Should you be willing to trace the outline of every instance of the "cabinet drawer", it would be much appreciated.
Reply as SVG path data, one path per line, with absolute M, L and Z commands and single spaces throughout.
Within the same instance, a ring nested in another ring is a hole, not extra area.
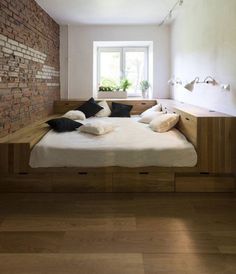
M 135 173 L 114 173 L 113 176 L 113 192 L 173 192 L 174 190 L 174 174 L 172 173 L 160 173 L 142 172 L 139 172 Z
M 80 173 L 72 174 L 54 174 L 53 177 L 52 182 L 52 186 L 53 192 L 111 192 L 112 190 L 112 175 L 111 173 L 107 173 L 101 174 L 103 173 L 83 172 L 78 172 Z
M 176 192 L 234 192 L 235 190 L 235 181 L 234 177 L 228 176 L 205 176 L 197 175 L 195 176 L 176 176 L 175 180 L 176 188 Z
M 37 192 L 51 192 L 51 180 L 52 176 L 49 174 L 30 174 L 26 173 L 24 174 L 18 174 L 4 175 L 0 175 L 0 192 L 7 192 L 11 193 L 16 192 L 30 193 Z

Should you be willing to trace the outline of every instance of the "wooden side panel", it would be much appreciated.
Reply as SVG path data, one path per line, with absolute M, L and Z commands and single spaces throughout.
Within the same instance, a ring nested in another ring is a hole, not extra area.
M 234 118 L 228 117 L 219 117 L 211 118 L 207 117 L 203 117 L 198 119 L 198 145 L 197 150 L 198 156 L 199 162 L 198 160 L 200 172 L 221 173 L 233 173 L 234 159 L 233 153 L 234 144 L 235 140 L 233 140 L 233 124 Z
M 114 173 L 113 176 L 113 192 L 174 192 L 174 173 L 168 172 L 170 173 L 155 173 L 141 172 L 139 173 Z
M 231 132 L 232 148 L 232 153 L 231 151 L 232 157 L 232 171 L 235 177 L 236 177 L 236 140 L 235 142 L 236 138 L 236 118 L 234 118 L 233 120 L 232 118 L 231 127 Z
M 2 143 L 0 143 L 0 173 L 8 173 L 9 169 L 9 148 L 8 144 Z
M 199 176 L 195 175 L 197 176 L 178 176 L 175 178 L 176 192 L 234 192 L 235 190 L 235 180 L 233 176 L 225 176 L 221 177 L 211 176 Z
M 10 147 L 12 147 L 12 154 L 13 152 L 12 159 L 12 169 L 13 173 L 26 173 L 29 171 L 29 167 L 30 149 L 30 144 L 28 143 L 23 144 L 19 143 L 20 144 L 10 144 Z
M 156 100 L 121 100 L 115 99 L 117 100 L 112 99 L 114 100 L 106 100 L 111 108 L 112 102 L 122 103 L 123 104 L 132 105 L 133 107 L 132 111 L 130 113 L 134 115 L 139 114 L 151 107 L 155 105 L 156 105 Z M 54 113 L 63 114 L 66 112 L 77 108 L 85 102 L 85 101 L 81 100 L 83 101 L 60 100 L 62 101 L 55 101 L 54 104 Z M 102 100 L 98 100 L 96 101 L 100 101 Z
M 197 127 L 198 121 L 197 117 L 178 109 L 167 105 L 168 104 L 163 104 L 162 106 L 164 112 L 178 114 L 180 115 L 180 118 L 178 123 L 176 126 L 180 132 L 182 132 L 185 136 L 195 147 L 196 149 L 197 145 Z

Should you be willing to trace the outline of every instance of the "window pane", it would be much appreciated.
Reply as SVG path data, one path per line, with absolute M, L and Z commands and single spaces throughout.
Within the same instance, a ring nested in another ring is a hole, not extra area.
M 120 57 L 120 52 L 101 52 L 100 57 L 100 85 L 107 86 L 118 86 L 120 82 L 120 73 L 121 75 L 120 68 L 120 61 L 121 55 Z
M 140 87 L 140 83 L 142 80 L 146 80 L 146 67 L 145 52 L 141 51 L 143 52 L 133 51 L 135 52 L 125 52 L 125 73 L 126 77 L 132 84 L 132 86 L 128 89 L 128 93 L 141 93 Z

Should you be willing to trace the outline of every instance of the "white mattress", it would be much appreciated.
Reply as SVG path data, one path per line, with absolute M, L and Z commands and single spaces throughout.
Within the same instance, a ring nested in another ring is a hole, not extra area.
M 148 125 L 137 122 L 137 116 L 130 118 L 90 118 L 83 122 L 93 121 L 97 119 L 111 122 L 115 124 L 115 131 L 102 136 L 96 136 L 76 131 L 63 133 L 57 133 L 52 130 L 48 132 L 32 150 L 30 158 L 30 166 L 34 168 L 43 167 L 106 167 L 111 166 L 134 167 L 154 166 L 169 167 L 192 167 L 196 165 L 197 161 L 197 154 L 192 144 L 188 142 L 184 136 L 176 129 L 170 131 L 165 133 L 161 133 L 153 132 Z

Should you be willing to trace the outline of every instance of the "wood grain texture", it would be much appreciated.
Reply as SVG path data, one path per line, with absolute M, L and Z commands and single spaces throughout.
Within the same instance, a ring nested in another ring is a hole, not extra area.
M 221 273 L 234 274 L 236 270 L 236 202 L 235 195 L 223 194 L 155 194 L 30 194 L 0 194 L 0 273 L 9 274 L 37 274 L 41 273 L 78 274 L 84 273 L 105 274 L 177 274 L 212 274 Z
M 8 173 L 9 171 L 9 147 L 8 145 L 4 143 L 0 143 L 0 174 Z
M 225 177 L 219 176 L 220 177 L 212 176 L 203 176 L 205 175 L 199 176 L 183 176 L 180 175 L 176 176 L 175 181 L 176 192 L 235 192 L 235 178 L 232 176 Z
M 110 100 L 106 99 L 111 109 L 112 102 L 115 102 L 133 106 L 131 113 L 133 115 L 140 114 L 144 111 L 153 106 L 156 105 L 156 100 L 147 100 L 143 99 L 135 100 L 130 99 L 124 100 L 120 99 L 112 99 Z M 71 110 L 75 109 L 82 105 L 85 101 L 83 100 L 62 100 L 58 101 L 54 101 L 54 113 L 57 114 L 63 114 L 68 111 Z M 101 100 L 96 100 L 99 101 L 103 101 Z
M 53 174 L 52 179 L 52 192 L 112 192 L 112 175 L 111 173 L 107 173 L 101 174 L 94 172 L 79 172 L 76 174 L 72 174 L 64 176 L 56 174 Z
M 53 273 L 62 274 L 112 274 L 144 274 L 143 263 L 143 259 L 141 254 L 38 254 L 17 254 L 19 255 L 0 254 L 0 272 L 6 274 L 24 274 L 28 273 L 33 274 L 55 274 Z
M 138 172 L 133 174 L 127 173 L 113 173 L 113 191 L 116 192 L 174 192 L 175 189 L 174 184 L 174 172 L 162 173 L 140 172 Z
M 6 136 L 7 137 L 0 138 L 0 144 L 3 143 L 29 143 L 31 148 L 50 130 L 49 126 L 45 123 L 47 121 L 54 118 L 56 118 L 60 115 L 56 114 L 58 115 L 51 115 L 43 118 L 38 121 L 26 126 L 15 132 Z
M 235 139 L 233 139 L 235 129 L 234 125 L 236 117 L 217 117 L 211 118 L 207 117 L 203 117 L 198 119 L 198 146 L 197 150 L 198 156 L 198 165 L 201 172 L 220 173 L 233 173 L 235 164 L 234 145 Z
M 189 113 L 181 110 L 177 108 L 174 108 L 170 106 L 165 102 L 162 106 L 164 112 L 178 114 L 179 116 L 179 121 L 177 125 L 176 126 L 180 132 L 182 132 L 184 135 L 194 146 L 196 149 L 198 146 L 198 118 L 195 116 L 190 112 Z
M 226 114 L 212 111 L 202 108 L 183 103 L 177 102 L 173 100 L 160 100 L 165 111 L 169 113 L 176 113 L 180 115 L 180 120 L 176 127 L 182 132 L 191 143 L 193 143 L 197 151 L 198 159 L 198 163 L 197 165 L 199 172 L 218 173 L 218 174 L 225 173 L 234 173 L 236 165 L 236 147 L 235 143 L 236 133 L 236 117 L 233 117 Z

